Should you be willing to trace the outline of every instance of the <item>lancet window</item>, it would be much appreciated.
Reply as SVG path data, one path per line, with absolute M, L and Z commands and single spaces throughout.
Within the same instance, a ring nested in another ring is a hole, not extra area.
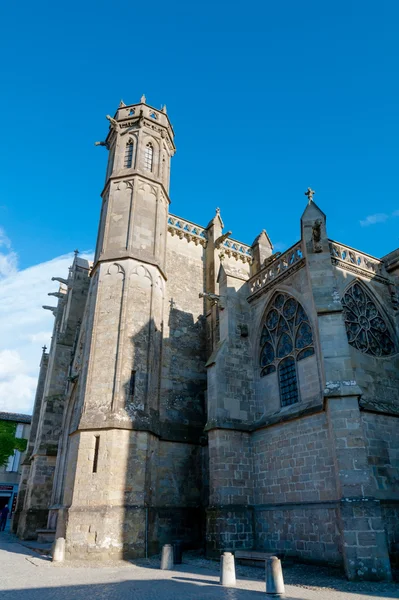
M 346 292 L 343 297 L 342 302 L 344 310 L 346 328 L 349 344 L 364 353 L 379 357 L 393 355 L 396 351 L 396 347 L 394 339 L 388 327 L 386 322 L 369 293 L 359 283 L 355 282 L 351 286 Z
M 124 160 L 124 168 L 130 168 L 132 167 L 133 155 L 133 149 L 134 149 L 133 145 L 133 141 L 131 138 L 126 144 Z
M 144 157 L 144 168 L 149 171 L 152 171 L 153 165 L 153 147 L 151 143 L 152 142 L 148 142 L 145 148 Z
M 312 331 L 308 317 L 302 306 L 293 297 L 283 293 L 278 293 L 273 299 L 268 308 L 262 329 L 260 341 L 260 373 L 261 377 L 269 375 L 277 371 L 279 384 L 281 405 L 285 406 L 293 404 L 299 401 L 299 394 L 296 364 L 297 362 L 314 354 L 314 345 Z

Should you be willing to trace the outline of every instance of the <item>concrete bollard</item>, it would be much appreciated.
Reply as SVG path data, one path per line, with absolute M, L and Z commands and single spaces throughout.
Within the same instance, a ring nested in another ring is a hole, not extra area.
M 55 540 L 53 547 L 52 558 L 53 563 L 54 562 L 63 562 L 65 558 L 65 539 L 66 538 L 60 537 Z
M 273 557 L 266 558 L 266 593 L 270 595 L 277 596 L 281 596 L 285 594 L 285 590 L 283 576 L 282 572 L 281 561 L 275 556 L 271 556 Z
M 221 557 L 220 566 L 220 584 L 223 586 L 235 586 L 236 584 L 235 566 L 234 555 L 230 552 L 224 552 Z
M 165 544 L 162 549 L 161 562 L 161 569 L 164 570 L 169 570 L 173 568 L 173 546 L 170 544 Z

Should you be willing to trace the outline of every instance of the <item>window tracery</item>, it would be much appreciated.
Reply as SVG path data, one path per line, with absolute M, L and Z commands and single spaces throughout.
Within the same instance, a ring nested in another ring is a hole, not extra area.
M 343 297 L 342 302 L 344 310 L 345 322 L 348 339 L 350 345 L 364 353 L 379 357 L 393 355 L 396 351 L 395 342 L 380 311 L 378 309 L 375 303 L 365 289 L 360 284 L 355 282 L 351 286 L 346 292 Z
M 312 331 L 307 315 L 302 306 L 292 297 L 284 293 L 278 293 L 274 298 L 268 308 L 261 333 L 260 344 L 260 358 L 261 378 L 277 371 L 280 388 L 280 397 L 282 406 L 293 404 L 299 401 L 299 394 L 296 371 L 296 362 L 314 354 L 314 347 Z

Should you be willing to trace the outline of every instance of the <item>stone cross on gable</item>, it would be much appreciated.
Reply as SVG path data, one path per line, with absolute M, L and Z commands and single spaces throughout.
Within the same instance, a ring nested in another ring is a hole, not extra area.
M 309 187 L 308 187 L 306 192 L 304 193 L 308 198 L 308 203 L 311 204 L 309 203 L 313 202 L 313 196 L 315 193 L 316 192 Z

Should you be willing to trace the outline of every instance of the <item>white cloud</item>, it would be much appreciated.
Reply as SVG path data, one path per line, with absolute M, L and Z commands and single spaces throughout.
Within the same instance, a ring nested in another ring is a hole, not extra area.
M 369 215 L 365 218 L 366 219 L 360 220 L 360 225 L 363 227 L 385 222 L 390 219 L 395 217 L 399 217 L 399 210 L 394 210 L 391 214 L 383 213 L 377 213 L 370 215 Z
M 11 249 L 11 243 L 4 231 L 0 226 L 0 281 L 4 278 L 16 273 L 17 271 L 17 256 L 15 252 Z
M 385 222 L 389 217 L 390 216 L 384 213 L 375 213 L 377 214 L 368 215 L 364 220 L 360 220 L 360 225 L 362 226 L 366 226 L 373 225 L 377 223 Z
M 21 270 L 17 269 L 17 256 L 3 230 L 0 229 L 0 378 L 0 411 L 31 413 L 33 404 L 43 344 L 50 345 L 54 319 L 50 311 L 41 309 L 42 305 L 56 305 L 56 299 L 48 296 L 48 292 L 57 291 L 59 284 L 50 280 L 52 276 L 68 277 L 68 267 L 72 264 L 73 253 L 58 257 L 46 262 Z M 83 258 L 93 259 L 91 255 L 82 254 Z

